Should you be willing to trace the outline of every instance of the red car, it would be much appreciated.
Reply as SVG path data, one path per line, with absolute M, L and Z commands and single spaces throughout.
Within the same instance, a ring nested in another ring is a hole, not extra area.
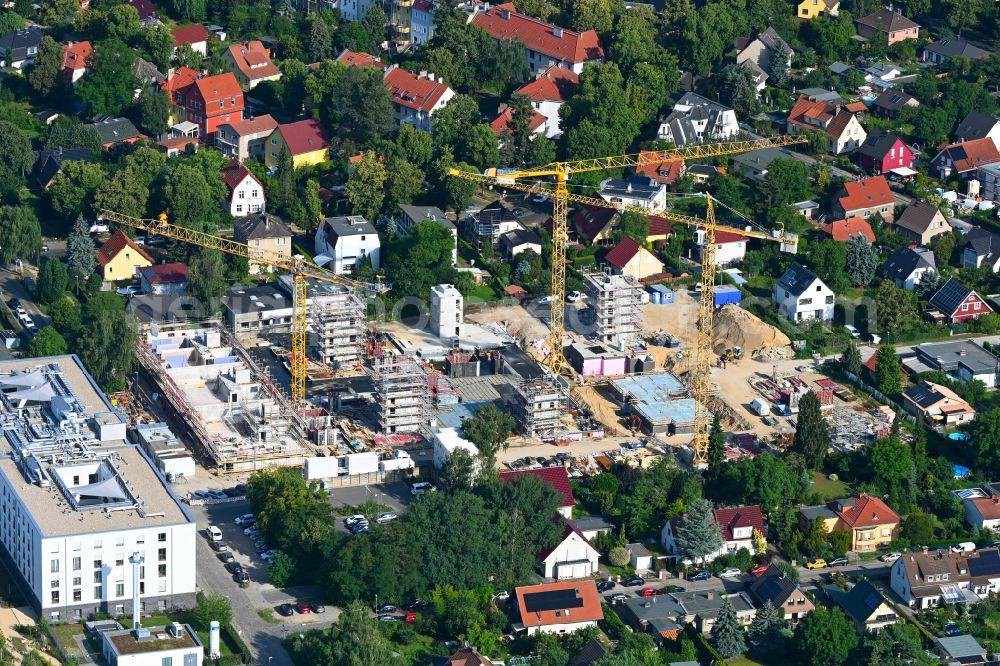
M 405 616 L 405 622 L 410 623 L 415 623 L 416 621 L 416 613 L 412 612 L 408 612 Z
M 762 575 L 768 571 L 769 566 L 765 564 L 761 564 L 752 568 L 749 572 L 753 575 L 758 576 Z
M 303 601 L 299 601 L 296 605 L 296 609 L 299 614 L 308 614 L 312 613 L 312 608 L 310 603 Z

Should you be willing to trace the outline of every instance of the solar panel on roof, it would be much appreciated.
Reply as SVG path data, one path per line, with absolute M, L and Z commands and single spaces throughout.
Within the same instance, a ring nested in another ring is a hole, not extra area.
M 985 550 L 980 552 L 979 556 L 968 560 L 971 576 L 994 575 L 1000 573 L 1000 553 L 996 550 Z
M 872 609 L 876 608 L 880 605 L 881 601 L 880 596 L 876 593 L 870 593 L 866 598 L 864 602 L 866 606 Z
M 967 154 L 963 146 L 954 146 L 951 151 L 953 160 L 960 160 L 967 159 Z
M 565 589 L 525 594 L 524 596 L 525 608 L 526 612 L 539 612 L 579 608 L 583 606 L 583 601 L 575 589 Z

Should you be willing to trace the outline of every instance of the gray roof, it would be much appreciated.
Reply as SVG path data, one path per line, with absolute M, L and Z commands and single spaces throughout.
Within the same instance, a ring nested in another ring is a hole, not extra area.
M 133 75 L 140 81 L 147 84 L 163 82 L 167 78 L 157 68 L 154 64 L 137 56 L 133 70 Z
M 709 136 L 713 135 L 722 114 L 732 109 L 693 92 L 687 92 L 675 104 L 674 109 L 664 122 L 668 125 L 672 142 L 679 147 L 699 142 L 692 120 L 708 120 L 703 134 Z M 692 107 L 684 110 L 677 107 Z
M 289 294 L 276 283 L 267 283 L 258 285 L 233 287 L 228 289 L 223 299 L 226 308 L 236 314 L 286 309 L 290 309 L 293 303 Z
M 790 55 L 793 51 L 786 41 L 780 36 L 774 28 L 770 26 L 756 36 L 768 49 L 777 49 L 779 44 L 782 44 L 788 51 Z
M 254 240 L 283 238 L 292 236 L 291 230 L 280 217 L 266 212 L 258 212 L 239 219 L 234 222 L 234 235 L 238 238 L 245 241 Z
M 1000 235 L 994 233 L 980 227 L 976 227 L 966 234 L 959 246 L 962 251 L 971 248 L 975 253 L 977 257 L 981 257 L 992 261 L 992 257 L 1000 253 Z
M 402 213 L 414 223 L 418 223 L 424 221 L 434 221 L 450 229 L 455 229 L 455 225 L 451 221 L 447 219 L 445 213 L 436 207 L 430 206 L 422 206 L 407 204 L 399 204 L 398 207 Z
M 765 148 L 731 156 L 729 161 L 759 171 L 766 171 L 774 160 L 779 159 L 795 159 L 787 150 L 775 148 Z
M 848 616 L 858 623 L 865 623 L 886 599 L 869 581 L 862 581 L 845 593 L 834 586 L 828 586 L 824 589 L 833 601 L 842 607 Z
M 621 619 L 632 626 L 643 625 L 654 619 L 662 619 L 673 620 L 686 614 L 681 606 L 671 594 L 648 597 L 636 597 L 627 599 L 620 605 L 616 609 Z
M 733 606 L 737 613 L 753 611 L 754 607 L 742 594 L 727 595 L 721 594 L 717 591 L 698 591 L 694 592 L 679 592 L 667 596 L 673 596 L 688 614 L 696 614 L 702 617 L 715 617 L 727 599 Z
M 896 225 L 904 228 L 917 234 L 922 234 L 929 230 L 931 224 L 939 215 L 944 216 L 940 212 L 938 208 L 926 202 L 920 201 L 916 201 L 906 208 L 897 220 Z
M 899 139 L 897 135 L 877 129 L 870 133 L 865 141 L 858 150 L 859 154 L 881 161 L 894 146 Z
M 874 100 L 873 105 L 892 111 L 897 111 L 905 106 L 915 98 L 903 91 L 890 88 L 885 90 Z
M 569 662 L 568 666 L 588 666 L 604 658 L 608 651 L 598 639 L 591 639 Z
M 817 518 L 830 519 L 837 517 L 836 513 L 826 505 L 817 505 L 811 506 L 800 507 L 799 511 L 801 515 L 811 522 Z
M 991 52 L 979 48 L 962 39 L 953 39 L 943 38 L 928 44 L 924 47 L 925 51 L 936 53 L 948 58 L 955 57 L 961 57 L 973 59 L 988 57 Z
M 579 530 L 584 532 L 596 530 L 612 529 L 613 526 L 602 517 L 598 516 L 585 516 L 571 520 L 571 521 Z
M 759 577 L 751 584 L 750 591 L 761 603 L 770 600 L 775 607 L 782 607 L 787 600 L 797 588 L 796 584 L 790 579 L 784 571 L 771 564 L 765 573 Z
M 631 543 L 627 545 L 627 549 L 633 557 L 648 557 L 652 555 L 646 546 L 641 543 Z
M 495 225 L 505 221 L 518 221 L 510 208 L 503 204 L 499 199 L 484 206 L 475 217 L 480 224 L 488 224 Z
M 842 75 L 850 71 L 855 68 L 853 66 L 842 62 L 838 61 L 829 65 L 828 67 L 834 74 Z
M 611 197 L 617 197 L 637 199 L 644 199 L 651 202 L 665 186 L 650 178 L 643 176 L 631 176 L 626 179 L 607 179 L 601 182 L 600 194 Z
M 24 60 L 28 54 L 28 49 L 38 47 L 44 35 L 43 31 L 37 26 L 31 26 L 26 28 L 20 29 L 0 37 L 0 50 L 11 55 L 9 60 Z
M 888 279 L 906 281 L 917 269 L 926 268 L 936 269 L 935 255 L 929 248 L 907 248 L 896 250 L 879 269 L 879 274 Z
M 961 635 L 959 636 L 951 636 L 938 638 L 938 642 L 942 651 L 947 653 L 951 657 L 957 659 L 968 657 L 981 657 L 987 654 L 987 652 L 972 635 Z
M 501 243 L 508 247 L 513 248 L 528 244 L 532 244 L 541 245 L 541 240 L 536 230 L 528 230 L 521 228 L 512 230 L 501 235 L 499 239 Z
M 950 315 L 954 313 L 962 303 L 973 291 L 952 277 L 930 298 L 930 304 L 946 315 Z
M 844 101 L 839 93 L 822 88 L 806 88 L 798 91 L 800 95 L 806 96 L 816 100 L 834 104 L 843 103 Z
M 339 216 L 337 217 L 327 218 L 324 223 L 327 227 L 327 233 L 334 233 L 338 237 L 373 234 L 377 234 L 376 228 L 362 216 Z
M 959 340 L 934 343 L 924 343 L 914 347 L 917 357 L 928 367 L 935 368 L 949 373 L 960 366 L 965 368 L 973 375 L 995 371 L 1000 363 L 1000 359 L 973 341 L 969 340 Z
M 130 120 L 124 117 L 120 117 L 93 123 L 86 126 L 95 129 L 100 137 L 102 144 L 116 143 L 133 139 L 142 135 Z
M 789 268 L 786 272 L 780 279 L 778 283 L 785 291 L 795 296 L 799 295 L 814 282 L 818 278 L 813 272 L 801 265 L 795 262 Z
M 955 136 L 958 141 L 963 142 L 987 137 L 989 133 L 1000 121 L 999 119 L 991 115 L 978 111 L 974 110 L 969 112 L 965 118 L 957 125 L 955 132 Z
M 38 182 L 44 186 L 48 184 L 57 174 L 61 170 L 63 162 L 72 161 L 80 161 L 88 163 L 92 163 L 92 156 L 89 149 L 74 148 L 70 149 L 61 147 L 54 150 L 42 150 L 37 153 L 38 159 L 36 165 L 36 175 Z

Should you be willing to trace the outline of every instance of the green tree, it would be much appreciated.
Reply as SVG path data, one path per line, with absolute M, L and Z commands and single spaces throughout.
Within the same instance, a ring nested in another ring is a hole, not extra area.
M 457 273 L 452 265 L 451 260 L 455 245 L 454 238 L 449 230 L 436 221 L 424 221 L 412 226 L 410 232 L 390 242 L 384 252 L 385 260 L 384 267 L 388 283 L 392 285 L 393 293 L 399 296 L 413 296 L 428 299 L 432 285 L 444 283 L 453 283 Z
M 0 11 L 0 34 L 5 35 L 25 27 L 25 20 L 21 15 L 14 11 Z
M 641 245 L 645 245 L 649 234 L 650 223 L 649 217 L 640 213 L 632 211 L 626 211 L 621 216 L 619 223 L 615 229 L 614 237 L 618 240 L 626 236 L 630 237 Z
M 931 666 L 940 662 L 924 649 L 922 637 L 916 628 L 904 622 L 883 627 L 878 633 L 865 634 L 864 644 L 869 654 L 866 666 Z
M 282 74 L 281 84 L 282 94 L 282 106 L 291 113 L 297 115 L 301 113 L 307 101 L 307 83 L 309 72 L 308 67 L 299 60 L 289 59 L 283 62 L 281 66 Z
M 143 88 L 136 103 L 139 125 L 152 136 L 160 136 L 168 130 L 171 108 L 170 100 L 163 91 L 152 91 Z
M 893 338 L 899 331 L 904 331 L 920 318 L 913 292 L 905 289 L 897 288 L 891 281 L 883 280 L 878 286 L 875 296 L 877 327 L 887 338 Z
M 784 41 L 778 43 L 777 47 L 772 50 L 767 65 L 768 85 L 775 88 L 783 88 L 788 82 L 788 64 L 790 53 Z
M 476 475 L 476 460 L 466 449 L 458 448 L 449 454 L 440 471 L 440 478 L 442 487 L 445 492 L 452 493 L 460 491 L 466 491 L 473 485 Z
M 883 344 L 878 347 L 875 367 L 879 391 L 890 397 L 898 395 L 902 390 L 903 386 L 902 371 L 902 366 L 894 346 L 887 344 Z
M 900 530 L 900 536 L 907 540 L 914 545 L 927 545 L 933 541 L 935 537 L 935 517 L 924 513 L 910 513 L 901 521 Z
M 754 618 L 746 634 L 750 645 L 750 654 L 759 657 L 766 657 L 777 652 L 784 647 L 784 637 L 782 633 L 784 622 L 781 614 L 769 599 L 755 611 Z
M 797 663 L 812 666 L 839 666 L 848 662 L 848 656 L 858 643 L 858 638 L 852 623 L 839 608 L 831 610 L 821 606 L 801 620 L 796 628 L 792 641 L 793 652 L 797 658 Z
M 446 146 L 455 150 L 474 127 L 482 122 L 481 115 L 475 98 L 468 95 L 456 94 L 447 105 L 433 114 L 432 119 L 433 140 L 435 145 L 441 147 Z
M 39 271 L 37 283 L 37 294 L 40 301 L 45 304 L 51 304 L 60 299 L 64 296 L 68 280 L 66 265 L 60 260 L 56 258 L 48 258 L 42 265 Z
M 295 562 L 287 553 L 279 552 L 268 567 L 268 576 L 275 587 L 280 588 L 285 587 L 292 578 L 295 572 Z
M 863 235 L 859 234 L 848 239 L 848 246 L 845 270 L 853 286 L 867 287 L 874 277 L 879 261 L 878 252 Z
M 844 556 L 851 550 L 852 544 L 852 533 L 845 531 L 832 531 L 828 537 L 830 548 L 836 558 Z
M 563 153 L 571 159 L 623 154 L 638 134 L 650 108 L 635 104 L 638 91 L 629 89 L 619 67 L 614 63 L 588 64 L 581 75 L 576 94 L 560 108 L 560 125 L 563 130 L 561 141 Z
M 869 465 L 876 482 L 887 489 L 903 483 L 909 479 L 913 464 L 911 450 L 909 445 L 896 437 L 887 437 L 878 440 L 866 449 Z
M 922 273 L 917 283 L 913 288 L 918 297 L 922 299 L 928 299 L 939 290 L 941 283 L 940 274 L 935 270 L 927 270 Z
M 355 67 L 346 70 L 335 82 L 326 106 L 326 120 L 332 131 L 332 135 L 339 138 L 346 149 L 373 147 L 377 141 L 388 135 L 393 125 L 393 113 L 391 100 L 382 79 L 381 70 L 373 67 Z
M 620 3 L 616 3 L 611 0 L 570 0 L 570 15 L 571 27 L 576 30 L 595 30 L 600 33 L 608 33 L 611 29 L 616 13 L 621 13 Z
M 347 185 L 346 196 L 354 211 L 369 220 L 374 220 L 382 209 L 385 197 L 385 191 L 388 175 L 385 164 L 372 154 L 368 154 L 359 162 L 355 164 L 353 173 Z
M 219 311 L 221 304 L 221 299 L 225 294 L 228 285 L 225 262 L 223 256 L 220 252 L 200 248 L 190 263 L 187 290 L 189 295 L 201 304 L 207 314 L 213 314 Z
M 230 626 L 232 619 L 232 610 L 230 600 L 219 594 L 213 593 L 208 595 L 201 594 L 197 600 L 197 604 L 193 612 L 193 618 L 195 626 L 202 630 L 208 630 L 212 621 L 217 621 L 223 626 Z
M 735 64 L 722 69 L 719 85 L 719 89 L 723 102 L 734 109 L 741 117 L 754 114 L 757 108 L 757 92 L 749 66 L 742 64 Z
M 30 342 L 28 351 L 30 356 L 36 358 L 62 355 L 67 353 L 68 349 L 67 342 L 59 332 L 51 326 L 43 326 Z
M 82 329 L 88 332 L 77 340 L 77 352 L 87 368 L 104 391 L 113 392 L 124 389 L 125 379 L 131 371 L 134 364 L 137 341 L 134 319 L 124 312 L 124 299 L 112 293 L 104 292 L 105 298 L 89 298 L 84 314 Z
M 75 91 L 81 100 L 88 104 L 92 114 L 119 115 L 133 103 L 134 90 L 139 87 L 134 75 L 135 51 L 118 39 L 108 39 L 95 45 L 86 76 L 79 81 Z
M 333 36 L 329 26 L 321 17 L 315 16 L 312 20 L 309 28 L 308 51 L 312 62 L 320 62 L 329 59 L 333 57 Z
M 1000 410 L 990 410 L 979 414 L 971 429 L 971 434 L 975 451 L 975 462 L 980 469 L 986 471 L 1000 468 Z
M 102 145 L 100 137 L 94 128 L 84 125 L 74 117 L 66 115 L 60 115 L 50 127 L 45 143 L 45 150 L 56 150 L 60 148 L 68 149 L 79 148 L 89 150 L 92 156 L 97 157 L 102 153 Z
M 799 411 L 792 450 L 801 454 L 807 465 L 812 469 L 822 469 L 824 459 L 830 446 L 830 441 L 827 425 L 822 413 L 819 399 L 813 391 L 809 391 L 799 400 Z
M 731 658 L 739 656 L 746 652 L 747 647 L 744 631 L 740 625 L 734 608 L 731 602 L 725 600 L 720 608 L 717 620 L 711 631 L 711 638 L 713 646 L 724 658 Z
M 457 213 L 466 209 L 471 203 L 475 194 L 478 190 L 478 186 L 475 182 L 452 176 L 444 175 L 442 188 L 445 196 L 444 209 L 452 210 Z M 435 162 L 434 170 L 439 173 L 450 167 L 469 173 L 478 173 L 474 167 L 466 163 L 452 164 L 450 156 L 445 155 Z
M 963 30 L 976 23 L 980 14 L 983 9 L 983 4 L 982 0 L 952 0 L 947 4 L 951 7 L 948 14 L 948 22 L 951 27 L 956 30 L 959 37 L 961 37 Z
M 724 543 L 720 525 L 714 520 L 713 507 L 709 500 L 699 499 L 690 504 L 682 522 L 677 528 L 676 543 L 680 551 L 695 562 L 702 562 L 709 555 L 718 551 Z
M 73 160 L 63 163 L 61 170 L 54 178 L 46 193 L 49 207 L 56 216 L 67 221 L 79 215 L 93 216 L 95 212 L 93 205 L 97 189 L 108 179 L 104 169 L 100 164 Z
M 414 198 L 423 191 L 424 173 L 420 168 L 404 159 L 399 159 L 392 162 L 386 171 L 385 192 L 385 209 L 389 211 L 395 211 L 398 204 L 412 202 Z
M 478 124 L 471 126 L 461 143 L 457 146 L 458 156 L 460 160 L 484 169 L 493 165 L 501 164 L 501 152 L 498 145 L 497 137 L 488 124 Z
M 142 52 L 142 57 L 151 62 L 161 71 L 165 71 L 170 67 L 173 48 L 173 37 L 169 29 L 165 25 L 159 24 L 154 26 L 145 27 L 141 30 L 138 40 L 139 48 Z
M 390 149 L 394 153 L 391 157 L 403 159 L 421 168 L 425 167 L 432 161 L 434 151 L 433 142 L 429 134 L 405 123 L 398 129 Z
M 610 549 L 608 553 L 608 561 L 612 566 L 621 567 L 627 566 L 630 560 L 630 555 L 627 548 L 618 546 Z
M 203 21 L 206 16 L 206 4 L 205 0 L 169 0 L 168 5 L 173 16 L 183 21 L 189 21 L 194 22 Z
M 309 233 L 313 233 L 319 226 L 323 218 L 322 203 L 319 194 L 320 189 L 318 181 L 310 178 L 306 183 L 303 198 L 303 202 L 306 212 L 306 222 L 304 229 Z
M 776 208 L 795 202 L 801 201 L 809 196 L 809 168 L 799 160 L 794 159 L 778 158 L 771 162 L 760 186 L 760 193 L 764 211 L 770 211 Z
M 200 51 L 195 51 L 190 44 L 185 43 L 177 47 L 173 54 L 173 60 L 175 64 L 182 67 L 186 67 L 197 70 L 201 68 L 204 58 Z
M 218 226 L 222 213 L 219 203 L 218 193 L 207 180 L 203 172 L 194 163 L 188 162 L 177 166 L 167 173 L 163 186 L 163 199 L 165 206 L 171 210 L 171 222 L 182 227 L 214 234 Z
M 49 311 L 52 321 L 53 327 L 68 341 L 74 341 L 82 325 L 82 314 L 80 304 L 74 299 L 65 299 L 65 298 L 52 305 Z
M 940 266 L 944 267 L 950 264 L 954 251 L 959 239 L 959 233 L 953 232 L 940 235 L 936 237 L 932 243 L 935 256 L 936 263 Z
M 61 77 L 61 70 L 63 58 L 63 48 L 52 37 L 45 35 L 39 45 L 35 63 L 28 72 L 27 79 L 30 86 L 40 97 L 46 98 L 53 92 Z
M 492 405 L 487 405 L 478 410 L 474 418 L 466 419 L 462 424 L 462 437 L 471 442 L 479 449 L 481 460 L 481 468 L 484 472 L 494 469 L 497 455 L 501 450 L 506 450 L 508 445 L 508 439 L 516 424 L 515 419 L 508 413 L 502 412 Z
M 385 13 L 380 4 L 375 4 L 369 8 L 362 20 L 361 24 L 365 31 L 369 36 L 376 49 L 380 50 L 380 46 L 386 38 L 386 28 L 388 21 Z
M 31 149 L 31 142 L 27 135 L 20 129 L 8 121 L 0 120 L 0 194 L 8 194 L 14 192 L 24 185 L 27 177 L 35 163 L 36 158 Z
M 720 471 L 722 466 L 725 462 L 725 434 L 722 427 L 720 418 L 713 418 L 709 435 L 707 458 L 708 469 L 711 474 Z
M 849 341 L 840 359 L 840 365 L 846 371 L 856 376 L 860 376 L 863 368 L 863 364 L 857 344 L 853 341 Z
M 4 262 L 9 264 L 13 259 L 18 258 L 33 261 L 39 256 L 42 246 L 40 225 L 32 207 L 23 206 L 0 206 L 0 240 L 0 257 Z M 4 165 L 0 165 L 1 172 Z

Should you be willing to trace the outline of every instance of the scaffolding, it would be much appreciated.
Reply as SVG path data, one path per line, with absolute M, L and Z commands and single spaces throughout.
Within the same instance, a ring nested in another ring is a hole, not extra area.
M 407 357 L 389 353 L 385 353 L 374 360 L 374 394 L 378 415 L 378 431 L 384 434 L 421 433 L 426 429 L 429 417 L 429 385 L 427 367 L 423 364 Z
M 366 326 L 363 301 L 351 290 L 339 288 L 335 285 L 323 285 L 320 289 L 310 283 L 309 312 L 309 323 L 308 346 L 321 363 L 335 370 L 358 368 L 361 361 L 362 351 L 365 342 Z
M 524 435 L 529 438 L 549 439 L 560 435 L 563 429 L 561 419 L 565 411 L 565 396 L 559 383 L 554 377 L 546 376 L 521 381 L 517 386 L 517 400 L 515 404 L 515 417 L 521 425 Z
M 629 347 L 637 341 L 642 329 L 642 311 L 641 302 L 642 286 L 635 280 L 629 277 L 608 272 L 591 272 L 584 275 L 585 286 L 595 315 L 596 333 L 600 341 L 623 350 Z

